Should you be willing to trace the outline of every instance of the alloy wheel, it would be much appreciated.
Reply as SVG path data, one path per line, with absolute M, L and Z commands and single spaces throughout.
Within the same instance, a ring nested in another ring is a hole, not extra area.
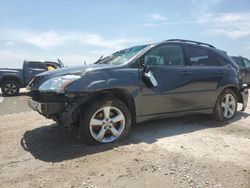
M 8 95 L 12 95 L 16 93 L 18 89 L 16 85 L 13 83 L 9 83 L 7 84 L 6 84 L 4 88 L 6 94 L 7 93 Z
M 89 125 L 89 129 L 91 134 L 94 139 L 102 143 L 105 143 L 112 142 L 119 138 L 123 132 L 125 127 L 125 118 L 122 112 L 117 108 L 110 106 L 105 106 L 95 112 L 90 121 Z
M 226 94 L 223 99 L 222 104 L 222 111 L 225 118 L 229 119 L 234 116 L 236 109 L 236 101 L 233 95 L 231 94 Z

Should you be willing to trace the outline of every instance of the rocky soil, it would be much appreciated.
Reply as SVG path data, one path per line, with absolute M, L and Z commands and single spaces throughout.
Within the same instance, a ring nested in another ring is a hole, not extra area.
M 70 130 L 63 128 L 56 128 L 54 122 L 46 119 L 25 107 L 11 111 L 4 102 L 6 99 L 11 106 L 14 100 L 22 101 L 27 99 L 25 95 L 10 99 L 1 98 L 0 107 L 0 187 L 72 187 L 92 188 L 97 187 L 105 188 L 153 187 L 161 188 L 172 187 L 198 187 L 202 188 L 207 187 L 250 188 L 250 107 L 244 112 L 238 112 L 236 116 L 232 121 L 225 124 L 216 123 L 210 116 L 194 116 L 153 121 L 141 124 L 133 127 L 128 138 L 118 143 L 99 146 L 87 146 L 77 139 L 77 129 Z M 6 113 L 4 108 L 9 109 Z

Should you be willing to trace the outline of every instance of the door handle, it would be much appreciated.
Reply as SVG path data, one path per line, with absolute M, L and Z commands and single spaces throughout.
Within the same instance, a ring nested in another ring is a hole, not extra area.
M 182 71 L 180 74 L 184 76 L 188 76 L 192 74 L 190 71 Z

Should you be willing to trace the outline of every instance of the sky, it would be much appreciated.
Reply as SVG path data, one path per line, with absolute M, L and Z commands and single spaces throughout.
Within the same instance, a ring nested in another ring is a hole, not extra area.
M 21 68 L 23 60 L 48 60 L 55 61 L 59 58 L 68 66 L 83 64 L 85 60 L 88 63 L 92 63 L 102 55 L 108 55 L 118 50 L 137 45 L 158 42 L 169 39 L 176 38 L 194 40 L 209 43 L 225 51 L 230 55 L 241 55 L 250 58 L 250 0 L 177 0 L 173 1 L 159 0 L 124 0 L 122 1 L 114 0 L 23 0 L 0 0 L 0 67 L 8 67 Z

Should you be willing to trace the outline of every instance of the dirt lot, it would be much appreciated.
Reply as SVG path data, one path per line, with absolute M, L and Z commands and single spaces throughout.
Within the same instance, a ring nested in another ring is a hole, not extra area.
M 22 94 L 18 97 L 6 98 L 0 97 L 0 187 L 98 187 L 160 187 L 223 187 L 236 188 L 241 187 L 250 188 L 250 103 L 246 112 L 238 112 L 234 120 L 225 124 L 216 123 L 210 116 L 198 116 L 168 119 L 148 122 L 133 127 L 128 138 L 120 143 L 91 147 L 83 144 L 76 137 L 78 131 L 72 130 L 55 128 L 53 121 L 47 120 L 35 112 L 30 111 L 26 104 L 26 96 Z

